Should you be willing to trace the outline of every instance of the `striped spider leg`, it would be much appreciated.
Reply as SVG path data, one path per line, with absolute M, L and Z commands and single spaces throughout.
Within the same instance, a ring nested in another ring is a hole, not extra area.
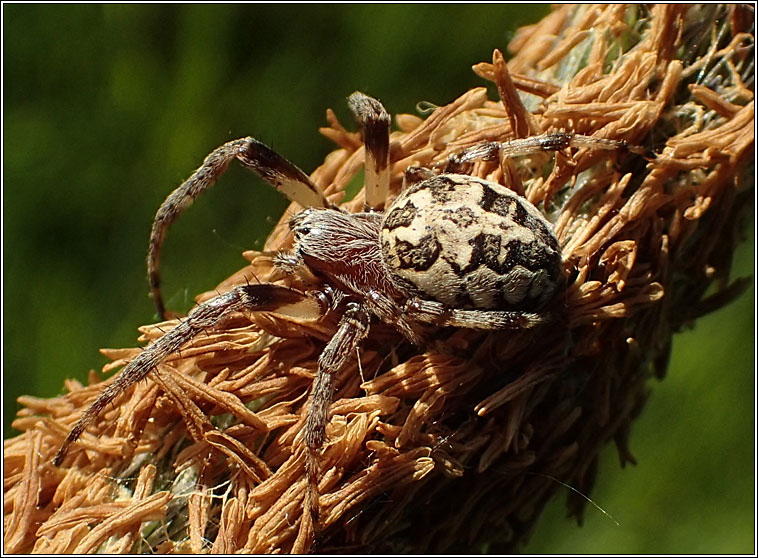
M 215 183 L 226 170 L 231 162 L 236 159 L 245 167 L 253 171 L 291 200 L 305 207 L 333 208 L 333 205 L 303 171 L 264 144 L 251 137 L 231 141 L 219 147 L 207 156 L 200 167 L 165 199 L 156 214 L 152 227 L 148 249 L 147 266 L 152 297 L 159 317 L 164 320 L 166 312 L 160 289 L 159 261 L 162 244 L 167 229 L 196 198 Z

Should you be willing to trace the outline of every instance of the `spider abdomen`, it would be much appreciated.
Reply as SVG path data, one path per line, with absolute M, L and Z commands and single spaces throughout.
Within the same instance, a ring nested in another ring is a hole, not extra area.
M 386 268 L 396 280 L 422 298 L 435 300 L 454 308 L 533 310 L 541 306 L 551 298 L 559 282 L 561 270 L 561 250 L 550 224 L 531 203 L 501 185 L 467 175 L 443 174 L 413 185 L 401 194 L 387 210 L 383 219 L 381 232 L 382 254 Z

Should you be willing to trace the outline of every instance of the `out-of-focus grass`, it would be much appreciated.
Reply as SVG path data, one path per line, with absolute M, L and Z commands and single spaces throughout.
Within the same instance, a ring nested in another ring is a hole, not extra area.
M 156 207 L 201 161 L 210 150 L 229 139 L 254 134 L 310 172 L 333 147 L 316 133 L 327 107 L 333 107 L 345 124 L 352 126 L 344 98 L 356 88 L 381 98 L 391 112 L 412 112 L 418 101 L 447 102 L 474 85 L 486 85 L 470 71 L 470 64 L 490 59 L 493 47 L 505 48 L 510 30 L 544 16 L 546 7 L 495 5 L 396 5 L 158 6 L 154 5 L 62 6 L 4 5 L 3 340 L 4 435 L 8 436 L 18 394 L 50 396 L 61 392 L 64 377 L 86 378 L 87 371 L 105 363 L 97 348 L 134 346 L 137 326 L 154 319 L 143 267 L 149 229 Z M 677 337 L 669 376 L 653 389 L 652 399 L 633 429 L 632 446 L 640 465 L 620 472 L 612 450 L 608 451 L 593 498 L 621 522 L 620 528 L 590 507 L 582 530 L 563 519 L 563 501 L 553 502 L 527 550 L 538 552 L 751 552 L 754 459 L 754 289 L 731 306 L 700 321 L 696 330 Z M 172 309 L 189 309 L 193 295 L 208 289 L 242 265 L 241 250 L 258 246 L 287 202 L 249 173 L 233 167 L 220 185 L 205 195 L 169 232 L 162 260 L 165 294 Z M 754 245 L 742 248 L 737 275 L 751 274 L 754 267 Z

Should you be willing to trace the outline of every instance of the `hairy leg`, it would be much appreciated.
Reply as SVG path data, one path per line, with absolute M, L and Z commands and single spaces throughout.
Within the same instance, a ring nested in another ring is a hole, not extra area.
M 378 291 L 374 290 L 370 290 L 366 295 L 364 303 L 367 309 L 385 323 L 394 324 L 403 335 L 407 339 L 419 347 L 424 347 L 424 335 L 414 323 L 414 319 L 408 314 L 404 308 L 400 306 L 392 299 Z
M 165 315 L 165 307 L 160 290 L 159 265 L 160 252 L 166 230 L 197 197 L 213 185 L 218 178 L 225 172 L 232 160 L 236 159 L 244 166 L 253 171 L 292 200 L 306 207 L 333 207 L 318 188 L 302 170 L 254 138 L 248 137 L 231 141 L 218 148 L 206 157 L 202 165 L 182 184 L 169 195 L 156 213 L 151 232 L 147 260 L 148 276 L 152 295 L 158 315 L 163 319 Z
M 389 142 L 390 116 L 379 101 L 360 92 L 354 92 L 348 99 L 348 106 L 355 116 L 363 130 L 365 150 L 365 211 L 374 211 L 383 208 L 389 191 L 390 180 L 389 171 Z
M 317 540 L 319 533 L 319 482 L 318 453 L 326 440 L 326 426 L 329 421 L 329 411 L 334 391 L 334 377 L 354 354 L 361 340 L 368 334 L 370 317 L 367 311 L 356 303 L 349 303 L 340 321 L 336 332 L 319 357 L 318 369 L 313 386 L 312 395 L 304 430 L 306 449 L 306 470 L 308 485 L 306 496 L 306 508 L 309 512 L 313 528 L 313 539 Z
M 403 312 L 414 320 L 439 326 L 451 326 L 472 329 L 484 330 L 517 329 L 533 327 L 549 322 L 554 318 L 553 314 L 518 311 L 481 310 L 471 309 L 459 309 L 449 308 L 439 302 L 422 300 L 417 298 L 412 298 L 403 306 Z
M 613 140 L 565 132 L 554 132 L 505 142 L 489 142 L 477 145 L 451 157 L 451 163 L 460 164 L 480 160 L 491 160 L 499 156 L 510 157 L 525 156 L 541 152 L 556 151 L 571 147 L 629 152 L 651 158 L 655 156 L 649 149 L 639 146 L 632 145 L 622 140 Z
M 315 298 L 291 289 L 274 285 L 260 284 L 256 285 L 240 286 L 213 298 L 194 308 L 184 320 L 171 330 L 151 344 L 124 368 L 85 412 L 69 433 L 53 461 L 54 465 L 60 466 L 70 447 L 108 404 L 134 384 L 145 378 L 154 368 L 205 329 L 216 327 L 232 314 L 241 311 L 270 311 L 305 319 L 318 319 L 324 311 L 319 301 Z

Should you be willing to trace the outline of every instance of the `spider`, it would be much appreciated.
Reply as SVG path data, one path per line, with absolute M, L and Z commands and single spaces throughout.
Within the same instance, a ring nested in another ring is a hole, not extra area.
M 389 115 L 380 102 L 357 91 L 348 98 L 348 105 L 362 128 L 365 146 L 365 206 L 362 212 L 350 214 L 331 203 L 302 170 L 251 136 L 228 142 L 209 154 L 199 168 L 164 200 L 157 213 L 151 231 L 147 261 L 151 292 L 160 318 L 166 315 L 159 285 L 159 256 L 166 229 L 199 195 L 214 184 L 234 158 L 303 208 L 288 222 L 295 239 L 292 250 L 275 258 L 275 265 L 289 273 L 307 272 L 323 281 L 321 289 L 305 292 L 274 284 L 251 284 L 235 287 L 193 308 L 185 319 L 147 347 L 122 370 L 71 429 L 53 462 L 59 467 L 71 446 L 111 401 L 204 330 L 215 328 L 236 312 L 271 312 L 304 320 L 317 320 L 329 313 L 340 315 L 336 331 L 320 355 L 303 433 L 308 483 L 306 506 L 310 512 L 314 539 L 318 531 L 318 454 L 325 441 L 334 378 L 367 337 L 372 319 L 394 326 L 404 337 L 421 348 L 427 345 L 429 328 L 448 326 L 481 330 L 530 328 L 551 320 L 551 312 L 546 310 L 562 284 L 562 250 L 550 224 L 532 204 L 502 185 L 467 175 L 413 168 L 406 171 L 406 188 L 386 207 L 390 183 Z M 449 159 L 446 170 L 476 159 L 519 156 L 574 147 L 641 151 L 625 143 L 561 132 L 545 134 L 508 142 L 482 144 Z

